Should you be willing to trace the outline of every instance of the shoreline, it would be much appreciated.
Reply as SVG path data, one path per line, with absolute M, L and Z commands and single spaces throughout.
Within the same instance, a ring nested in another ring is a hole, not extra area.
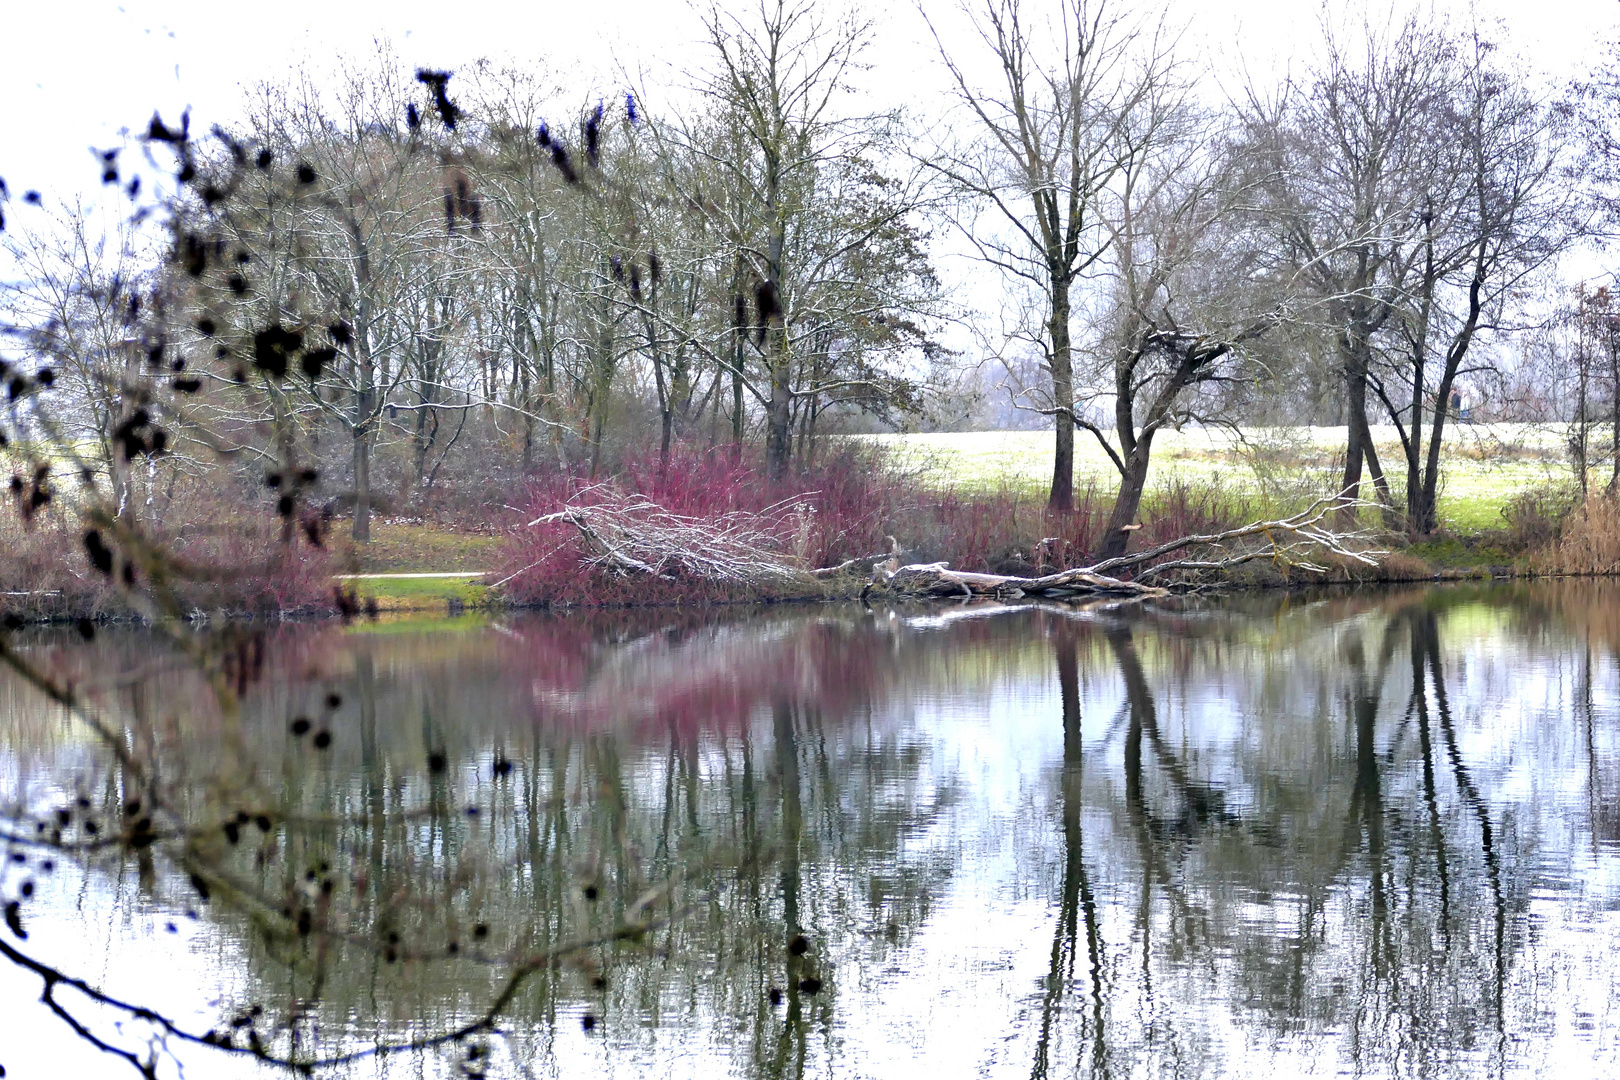
M 757 607 L 843 603 L 907 602 L 937 606 L 989 602 L 1009 605 L 1044 603 L 1138 602 L 1146 598 L 1103 594 L 1080 594 L 1064 598 L 1034 597 L 934 596 L 856 588 L 815 594 L 584 603 L 572 601 L 507 601 L 495 596 L 469 603 L 454 596 L 423 596 L 390 598 L 346 615 L 336 604 L 313 604 L 266 610 L 239 608 L 200 612 L 183 621 L 202 623 L 310 623 L 330 621 L 365 623 L 428 615 L 447 620 L 482 613 L 572 612 Z M 1497 565 L 1474 567 L 1443 567 L 1428 575 L 1378 574 L 1287 579 L 1273 575 L 1167 588 L 1172 596 L 1202 596 L 1323 590 L 1346 591 L 1404 585 L 1416 585 L 1616 578 L 1620 573 L 1552 572 Z M 133 612 L 67 608 L 26 615 L 3 609 L 6 631 L 32 627 L 63 626 L 87 622 L 93 626 L 152 626 L 153 620 Z M 400 580 L 466 582 L 475 575 L 464 572 L 427 572 L 404 574 L 338 574 L 333 580 Z

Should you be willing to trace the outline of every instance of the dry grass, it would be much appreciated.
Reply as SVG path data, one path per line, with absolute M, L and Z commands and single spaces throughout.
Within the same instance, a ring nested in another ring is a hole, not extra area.
M 1620 573 L 1620 499 L 1608 495 L 1592 494 L 1568 516 L 1558 538 L 1539 551 L 1532 560 L 1534 567 L 1543 572 L 1602 575 Z

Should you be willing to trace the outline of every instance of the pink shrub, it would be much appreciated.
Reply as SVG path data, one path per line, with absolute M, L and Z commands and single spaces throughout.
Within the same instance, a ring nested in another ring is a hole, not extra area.
M 1051 515 L 1039 494 L 1009 486 L 989 493 L 930 488 L 890 466 L 876 448 L 845 444 L 825 450 L 815 463 L 772 483 L 757 458 L 736 455 L 732 449 L 678 448 L 665 469 L 654 455 L 631 456 L 614 479 L 594 486 L 577 477 L 554 475 L 531 482 L 524 501 L 530 520 L 573 505 L 637 494 L 675 515 L 712 521 L 739 511 L 757 514 L 791 508 L 774 516 L 778 547 L 816 567 L 886 552 L 889 535 L 895 537 L 905 561 L 945 561 L 962 570 L 1033 574 L 1084 564 L 1096 549 L 1111 501 L 1092 486 L 1081 487 L 1071 514 Z M 600 573 L 583 564 L 589 556 L 572 525 L 551 523 L 515 529 L 498 575 L 508 596 L 520 603 L 606 605 L 772 599 L 755 589 L 697 579 L 663 580 L 644 574 Z M 1149 496 L 1138 548 L 1189 533 L 1216 531 L 1246 519 L 1247 504 L 1218 485 L 1197 489 L 1178 482 Z

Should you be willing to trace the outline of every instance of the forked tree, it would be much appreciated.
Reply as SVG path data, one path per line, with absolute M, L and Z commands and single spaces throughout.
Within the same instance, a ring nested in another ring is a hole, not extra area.
M 1049 387 L 1034 406 L 1055 418 L 1055 456 L 1048 505 L 1063 514 L 1072 510 L 1076 392 L 1074 321 L 1075 287 L 1109 255 L 1110 237 L 1101 217 L 1101 199 L 1128 164 L 1118 153 L 1139 106 L 1169 74 L 1171 60 L 1154 35 L 1143 33 L 1103 0 L 1065 0 L 1044 17 L 1019 0 L 987 0 L 983 7 L 964 11 L 995 74 L 981 80 L 976 74 L 981 57 L 953 52 L 935 29 L 940 54 L 975 137 L 932 153 L 927 162 L 971 201 L 975 211 L 955 224 L 981 260 L 1040 298 L 1041 324 L 1025 333 L 1040 351 L 1050 378 Z

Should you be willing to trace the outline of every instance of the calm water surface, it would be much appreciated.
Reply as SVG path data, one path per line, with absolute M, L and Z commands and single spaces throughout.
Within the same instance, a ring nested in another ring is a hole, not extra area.
M 33 879 L 29 949 L 111 992 L 147 999 L 199 1032 L 258 1004 L 266 1030 L 298 1011 L 300 1038 L 329 1052 L 444 1029 L 479 1012 L 501 985 L 509 960 L 613 927 L 646 900 L 646 935 L 573 953 L 523 984 L 495 1038 L 338 1069 L 356 1076 L 862 1077 L 1597 1076 L 1620 1072 L 1620 592 L 1612 583 L 1432 589 L 1316 598 L 1250 597 L 1161 608 L 965 607 L 630 613 L 276 629 L 237 661 L 248 689 L 239 730 L 222 731 L 188 667 L 144 632 L 26 639 L 35 656 L 72 673 L 199 809 L 251 797 L 287 821 L 223 853 L 245 896 L 297 907 L 333 880 L 332 911 L 392 934 L 388 941 L 267 936 L 256 902 L 204 904 L 168 863 L 110 855 L 42 874 L 36 852 L 0 871 L 0 893 Z M 126 794 L 87 734 L 16 681 L 0 682 L 0 801 L 33 812 L 81 792 L 114 819 Z M 14 1078 L 134 1074 L 78 1040 L 38 1002 L 39 979 L 0 963 L 0 1061 Z M 260 1076 L 251 1060 L 171 1045 L 162 1075 Z M 151 1031 L 84 1007 L 120 1045 L 151 1047 Z M 327 751 L 287 732 L 299 715 L 333 736 Z

